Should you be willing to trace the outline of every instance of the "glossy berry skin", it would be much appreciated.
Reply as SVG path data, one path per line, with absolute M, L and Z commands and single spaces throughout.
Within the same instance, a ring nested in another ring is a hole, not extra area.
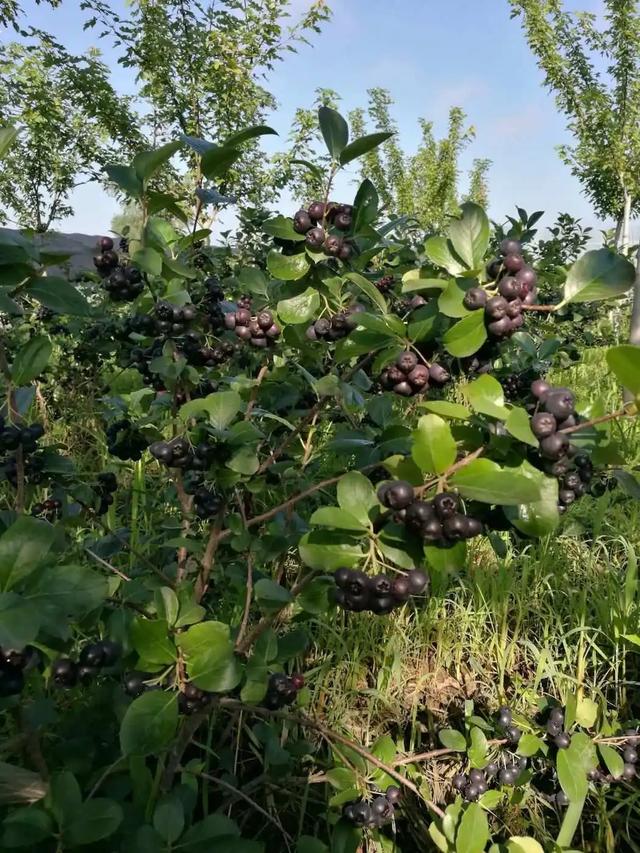
M 488 296 L 485 290 L 481 288 L 471 288 L 465 295 L 463 299 L 463 306 L 469 310 L 477 310 L 486 306 L 488 300 Z
M 317 222 L 323 219 L 325 212 L 325 203 L 316 201 L 311 204 L 308 209 L 308 215 L 313 221 Z
M 430 375 L 430 369 L 425 366 L 427 365 L 417 364 L 406 377 L 410 385 L 417 390 L 423 389 L 428 386 Z
M 459 502 L 456 496 L 450 493 L 442 493 L 435 496 L 433 500 L 433 507 L 437 515 L 441 520 L 445 520 L 455 515 L 458 509 Z
M 417 569 L 413 569 L 408 573 L 406 578 L 411 595 L 418 595 L 422 593 L 428 585 L 429 579 L 428 575 L 424 571 Z
M 414 352 L 408 351 L 401 354 L 396 361 L 396 365 L 403 373 L 408 375 L 418 364 L 418 359 Z
M 104 652 L 101 644 L 97 643 L 85 646 L 82 650 L 79 657 L 79 661 L 81 665 L 92 667 L 99 667 L 103 665 L 104 659 Z
M 404 577 L 398 577 L 393 580 L 391 587 L 391 594 L 396 601 L 401 603 L 407 601 L 412 595 L 408 579 Z
M 513 254 L 521 254 L 522 250 L 522 243 L 516 239 L 510 238 L 506 238 L 501 241 L 500 246 L 500 251 L 503 256 Z
M 495 296 L 488 299 L 485 308 L 485 314 L 491 321 L 499 320 L 505 317 L 508 305 L 507 300 L 502 296 Z
M 385 796 L 390 803 L 394 804 L 398 803 L 401 798 L 401 791 L 399 787 L 394 786 L 390 786 L 386 789 Z
M 295 690 L 298 691 L 302 689 L 305 684 L 305 680 L 303 675 L 299 673 L 296 673 L 291 676 L 291 683 Z
M 566 793 L 562 790 L 559 790 L 555 796 L 555 801 L 557 806 L 563 808 L 569 805 L 570 800 Z
M 637 774 L 637 769 L 635 763 L 625 763 L 623 771 L 623 779 L 630 780 L 635 778 Z
M 634 747 L 626 747 L 623 753 L 623 757 L 625 762 L 631 764 L 636 764 L 638 760 L 638 753 Z
M 469 774 L 469 778 L 472 783 L 477 783 L 485 780 L 485 775 L 482 770 L 474 768 L 470 770 Z
M 498 777 L 500 784 L 507 786 L 513 786 L 517 780 L 519 772 L 516 768 L 512 767 L 505 767 L 499 773 Z
M 395 510 L 407 508 L 414 501 L 414 490 L 412 485 L 406 481 L 397 481 L 384 491 L 382 502 L 388 507 Z
M 531 392 L 536 399 L 544 400 L 546 396 L 551 389 L 551 387 L 548 383 L 541 379 L 539 379 L 534 381 L 531 385 Z
M 320 227 L 314 227 L 307 232 L 305 236 L 305 244 L 310 250 L 315 251 L 321 250 L 325 241 L 325 231 Z
M 468 777 L 463 773 L 458 773 L 453 777 L 452 781 L 452 785 L 456 791 L 463 791 L 467 785 L 469 781 Z
M 114 242 L 112 238 L 107 236 L 103 236 L 98 241 L 97 248 L 102 252 L 106 252 L 114 250 Z
M 54 682 L 57 686 L 64 687 L 73 687 L 77 683 L 78 677 L 78 668 L 75 662 L 68 658 L 59 658 L 51 664 L 51 674 Z
M 555 433 L 557 428 L 555 417 L 551 414 L 546 412 L 538 412 L 531 418 L 531 428 L 536 438 L 543 439 Z
M 575 400 L 572 394 L 565 389 L 553 389 L 546 394 L 544 401 L 546 411 L 558 418 L 564 420 L 574 413 Z
M 518 727 L 514 726 L 510 726 L 505 729 L 505 734 L 511 744 L 517 744 L 520 740 L 522 736 L 522 731 Z
M 525 265 L 525 261 L 521 254 L 517 253 L 513 253 L 506 255 L 503 259 L 503 264 L 505 269 L 510 273 L 518 273 Z
M 499 770 L 497 763 L 493 762 L 489 762 L 484 769 L 485 775 L 488 778 L 492 778 L 498 774 Z
M 566 732 L 562 732 L 554 738 L 554 742 L 555 746 L 559 749 L 566 749 L 570 746 L 571 740 L 570 735 Z
M 445 368 L 440 365 L 433 363 L 429 369 L 429 379 L 437 385 L 445 385 L 450 379 L 450 374 Z
M 343 244 L 340 238 L 333 235 L 328 235 L 325 240 L 323 245 L 323 249 L 326 254 L 333 257 L 338 257 Z
M 565 434 L 555 433 L 543 439 L 540 444 L 540 449 L 544 457 L 551 460 L 559 460 L 566 452 L 569 445 L 569 441 Z
M 294 230 L 299 234 L 306 234 L 313 226 L 312 220 L 307 211 L 303 210 L 299 210 L 294 216 L 293 225 Z
M 466 786 L 463 792 L 464 799 L 468 802 L 474 802 L 478 799 L 480 795 L 480 791 L 478 786 L 472 783 Z

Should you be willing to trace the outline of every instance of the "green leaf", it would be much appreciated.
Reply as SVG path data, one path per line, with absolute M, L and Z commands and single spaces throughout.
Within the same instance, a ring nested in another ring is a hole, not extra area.
M 447 401 L 433 400 L 428 400 L 418 404 L 419 408 L 424 409 L 442 417 L 461 420 L 468 420 L 471 416 L 471 411 L 466 407 L 460 404 Z
M 234 147 L 243 143 L 264 135 L 278 135 L 277 131 L 270 127 L 265 125 L 255 125 L 238 131 L 232 134 L 225 139 L 223 143 L 223 147 Z
M 467 357 L 478 351 L 487 339 L 487 333 L 484 321 L 484 311 L 474 311 L 459 321 L 448 330 L 443 337 L 443 343 L 447 351 L 455 357 Z
M 218 838 L 226 838 L 230 839 L 239 837 L 240 831 L 237 825 L 234 821 L 222 814 L 215 813 L 208 816 L 201 821 L 192 825 L 180 839 L 180 847 L 190 848 Z
M 451 220 L 448 226 L 448 236 L 458 257 L 471 269 L 478 269 L 482 266 L 485 253 L 489 245 L 490 233 L 490 225 L 487 215 L 479 205 L 471 202 L 467 202 L 461 205 L 462 216 Z
M 606 359 L 610 369 L 622 385 L 630 391 L 636 396 L 640 395 L 640 346 L 628 344 L 614 347 L 607 350 Z
M 63 834 L 65 844 L 73 848 L 95 843 L 113 834 L 121 824 L 123 817 L 123 812 L 121 806 L 113 800 L 102 798 L 94 798 L 83 803 L 73 820 L 65 827 Z
M 329 848 L 320 840 L 304 834 L 297 839 L 296 853 L 329 853 Z
M 48 364 L 52 351 L 52 345 L 50 339 L 44 335 L 39 335 L 32 338 L 18 350 L 11 368 L 11 377 L 15 385 L 22 385 L 30 382 L 38 376 Z
M 467 748 L 467 744 L 465 736 L 459 731 L 452 729 L 443 729 L 438 732 L 439 739 L 444 747 L 460 752 L 465 752 Z
M 153 827 L 163 840 L 169 845 L 173 844 L 180 836 L 183 832 L 185 821 L 183 804 L 176 792 L 163 798 L 157 805 L 154 811 L 153 818 Z
M 292 281 L 301 279 L 309 271 L 310 267 L 305 253 L 301 253 L 293 255 L 285 255 L 274 249 L 269 252 L 267 259 L 267 268 L 274 277 L 282 281 Z
M 416 430 L 412 433 L 412 458 L 424 473 L 441 474 L 455 462 L 457 452 L 456 443 L 449 426 L 442 418 L 434 414 L 430 414 L 420 417 Z
M 40 627 L 40 618 L 38 610 L 34 604 L 11 592 L 0 593 L 0 646 L 7 648 L 22 648 L 36 640 Z
M 530 837 L 517 836 L 513 836 L 507 841 L 506 848 L 509 853 L 544 853 L 544 850 L 540 844 L 534 839 Z
M 509 412 L 505 422 L 505 427 L 509 433 L 517 439 L 533 447 L 537 448 L 539 443 L 531 429 L 529 415 L 525 409 L 518 407 L 513 407 Z
M 159 689 L 144 693 L 133 701 L 126 711 L 120 727 L 120 743 L 123 756 L 156 754 L 167 747 L 172 741 L 176 731 L 178 722 L 178 712 L 177 695 L 173 692 L 166 692 Z
M 179 150 L 182 144 L 180 141 L 172 141 L 156 149 L 142 151 L 135 155 L 133 162 L 133 167 L 137 176 L 140 181 L 146 180 L 150 177 Z
M 506 506 L 530 503 L 540 499 L 540 489 L 538 483 L 521 473 L 514 473 L 514 469 L 503 469 L 495 462 L 485 459 L 476 459 L 455 473 L 449 480 L 449 484 L 457 488 L 462 496 L 470 500 L 477 500 L 482 502 Z
M 478 801 L 479 803 L 484 809 L 491 810 L 495 809 L 499 803 L 503 800 L 505 796 L 504 792 L 495 789 L 485 792 Z
M 340 819 L 336 824 L 333 829 L 331 844 L 331 853 L 355 853 L 360 847 L 362 840 L 362 830 L 358 829 L 344 819 Z
M 96 570 L 84 565 L 63 565 L 43 568 L 34 586 L 25 596 L 37 609 L 42 623 L 50 632 L 58 634 L 65 625 L 66 617 L 85 615 L 101 605 L 109 594 L 108 580 Z
M 482 768 L 487 764 L 488 745 L 486 737 L 483 731 L 478 726 L 473 726 L 470 731 L 470 735 L 471 745 L 468 750 L 468 756 L 474 768 Z
M 632 287 L 635 277 L 635 272 L 633 264 L 610 249 L 603 248 L 596 250 L 588 251 L 574 263 L 569 272 L 565 283 L 563 305 L 572 302 L 583 302 L 607 299 L 625 294 Z
M 504 421 L 510 413 L 504 406 L 504 395 L 502 387 L 498 381 L 492 376 L 485 374 L 468 385 L 462 390 L 472 409 L 479 413 L 484 414 Z
M 612 776 L 616 779 L 622 778 L 625 763 L 621 754 L 616 750 L 610 746 L 605 744 L 598 744 L 597 748 L 603 762 Z
M 520 475 L 527 477 L 535 483 L 539 493 L 538 499 L 531 502 L 526 502 L 516 507 L 506 507 L 504 511 L 507 517 L 517 529 L 529 536 L 538 537 L 544 536 L 555 530 L 559 523 L 558 500 L 558 482 L 556 478 L 546 476 L 543 472 L 531 465 L 527 460 L 523 460 L 518 469 Z
M 217 147 L 208 150 L 203 153 L 201 157 L 201 169 L 204 176 L 209 179 L 220 176 L 226 173 L 229 169 L 240 157 L 242 153 L 238 148 Z
M 58 824 L 63 825 L 67 824 L 74 818 L 81 806 L 82 796 L 78 782 L 72 771 L 64 770 L 53 775 L 50 785 L 50 808 Z
M 293 222 L 291 217 L 286 217 L 281 214 L 264 222 L 261 227 L 264 232 L 272 236 L 296 242 L 301 242 L 305 240 L 305 235 L 297 233 L 293 227 Z
M 236 391 L 223 391 L 211 394 L 203 398 L 190 401 L 181 407 L 179 413 L 180 417 L 185 420 L 195 416 L 201 412 L 206 412 L 209 417 L 209 421 L 215 429 L 224 430 L 234 419 L 242 407 L 242 399 Z
M 89 316 L 93 313 L 93 309 L 77 289 L 63 278 L 54 276 L 41 276 L 30 280 L 25 289 L 28 295 L 56 313 L 78 316 Z
M 318 111 L 318 116 L 320 129 L 329 153 L 334 160 L 339 160 L 341 154 L 347 145 L 349 132 L 347 122 L 337 111 L 326 106 L 321 106 Z
M 595 745 L 587 735 L 581 732 L 575 732 L 572 737 L 571 743 L 568 749 L 558 751 L 556 763 L 559 782 L 571 802 L 578 802 L 584 799 L 588 792 L 587 773 L 596 767 L 598 762 Z
M 230 627 L 224 623 L 213 621 L 208 621 L 193 626 L 178 636 L 177 640 L 185 656 L 190 679 L 201 689 L 214 692 L 225 692 L 231 690 L 239 684 L 242 674 L 240 667 L 235 657 L 233 643 L 230 638 Z
M 478 803 L 470 803 L 464 811 L 456 835 L 456 853 L 483 853 L 489 838 L 489 827 L 486 813 Z
M 135 252 L 132 258 L 133 263 L 145 272 L 153 276 L 160 276 L 162 272 L 163 260 L 165 260 L 163 255 L 155 249 L 149 247 L 145 247 Z
M 172 663 L 176 658 L 176 651 L 172 639 L 168 636 L 169 632 L 168 623 L 163 619 L 151 620 L 140 617 L 135 617 L 132 623 L 130 632 L 132 645 L 140 657 L 150 663 L 159 665 Z
M 46 522 L 23 514 L 0 536 L 0 588 L 6 590 L 10 589 L 29 575 L 44 561 L 53 545 L 56 535 L 55 528 Z
M 361 137 L 346 145 L 341 152 L 339 156 L 339 163 L 343 166 L 374 149 L 394 135 L 392 132 L 375 132 Z
M 115 164 L 107 164 L 104 169 L 110 181 L 116 184 L 125 194 L 135 198 L 141 198 L 143 191 L 143 185 L 134 167 Z
M 466 316 L 471 312 L 463 305 L 463 300 L 466 293 L 470 288 L 478 283 L 469 279 L 458 279 L 452 278 L 439 296 L 437 301 L 440 312 L 449 317 L 456 318 L 461 318 Z
M 156 612 L 160 618 L 166 620 L 167 624 L 173 627 L 176 623 L 180 609 L 180 602 L 175 592 L 169 587 L 162 587 L 155 591 Z
M 331 528 L 364 532 L 367 528 L 364 524 L 348 512 L 338 507 L 331 506 L 321 507 L 314 511 L 309 520 L 311 525 L 317 525 Z
M 598 704 L 588 697 L 578 697 L 576 709 L 576 721 L 582 728 L 591 728 L 595 725 L 598 715 Z
M 518 744 L 517 754 L 526 757 L 530 757 L 538 753 L 542 748 L 544 744 L 539 738 L 532 734 L 524 734 L 521 738 Z
M 53 835 L 54 829 L 52 821 L 48 814 L 42 809 L 36 806 L 20 808 L 8 815 L 3 822 L 2 849 L 10 849 L 24 847 L 31 847 Z
M 262 578 L 255 584 L 254 591 L 255 597 L 264 609 L 271 610 L 280 610 L 292 601 L 292 595 L 288 589 L 268 578 Z
M 370 481 L 360 472 L 353 471 L 346 474 L 337 482 L 337 498 L 339 506 L 366 527 L 370 525 L 369 511 L 378 504 L 374 489 Z
M 363 557 L 362 546 L 343 533 L 326 530 L 315 530 L 302 536 L 299 545 L 299 552 L 303 563 L 313 569 L 329 571 L 342 567 L 354 567 Z
M 379 196 L 375 187 L 371 181 L 366 178 L 361 183 L 354 200 L 354 232 L 357 234 L 365 228 L 371 225 L 376 219 L 378 215 L 379 200 Z
M 358 273 L 347 273 L 345 278 L 353 283 L 378 307 L 383 314 L 387 314 L 388 308 L 386 301 L 376 287 L 363 276 Z
M 277 302 L 277 313 L 279 317 L 284 323 L 291 324 L 298 324 L 305 323 L 312 319 L 318 311 L 321 303 L 318 291 L 310 287 L 301 293 L 288 299 Z
M 2 160 L 5 156 L 17 137 L 19 132 L 18 128 L 10 126 L 0 128 L 0 160 Z
M 165 278 L 169 279 L 175 276 L 190 280 L 198 277 L 198 272 L 194 269 L 173 258 L 168 255 L 163 255 L 162 260 L 163 268 L 162 272 Z
M 455 254 L 451 242 L 444 236 L 434 236 L 426 240 L 425 245 L 425 253 L 432 263 L 447 270 L 452 275 L 459 275 L 468 271 L 468 269 L 459 257 Z

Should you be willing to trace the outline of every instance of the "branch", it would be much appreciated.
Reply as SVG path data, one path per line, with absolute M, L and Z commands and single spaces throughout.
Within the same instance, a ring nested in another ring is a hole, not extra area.
M 190 515 L 192 507 L 192 500 L 185 490 L 182 472 L 178 470 L 175 476 L 174 483 L 178 496 L 181 508 L 182 520 L 181 528 L 183 536 L 187 536 L 190 526 Z M 186 571 L 186 564 L 188 556 L 187 548 L 182 546 L 178 549 L 177 556 L 177 561 L 178 567 L 176 581 L 179 584 L 184 578 Z
M 201 568 L 195 586 L 195 597 L 197 602 L 200 602 L 207 590 L 209 577 L 213 567 L 215 555 L 221 540 L 226 537 L 222 534 L 230 535 L 231 530 L 221 531 L 224 509 L 224 507 L 221 507 L 215 520 L 211 526 L 207 543 L 201 564 Z
M 244 417 L 244 420 L 249 420 L 250 417 L 256 402 L 260 386 L 269 369 L 269 364 L 267 360 L 261 367 L 256 378 L 256 380 L 251 392 L 250 398 L 248 402 Z
M 628 411 L 624 406 L 623 408 L 614 412 L 585 421 L 570 427 L 568 427 L 557 431 L 562 434 L 570 434 L 583 429 L 602 423 L 608 422 L 620 418 L 620 417 L 631 416 L 631 412 Z

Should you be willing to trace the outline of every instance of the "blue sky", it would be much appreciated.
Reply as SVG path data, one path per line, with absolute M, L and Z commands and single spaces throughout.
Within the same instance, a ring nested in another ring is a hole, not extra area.
M 508 0 L 328 0 L 334 14 L 322 33 L 278 65 L 267 83 L 280 105 L 268 121 L 285 138 L 296 107 L 311 105 L 316 87 L 334 88 L 342 95 L 343 112 L 366 103 L 366 90 L 378 85 L 389 89 L 395 101 L 394 114 L 400 129 L 400 143 L 410 151 L 419 139 L 418 116 L 433 120 L 437 134 L 445 132 L 449 107 L 462 106 L 477 135 L 461 161 L 466 171 L 474 157 L 486 157 L 494 161 L 490 173 L 490 215 L 500 220 L 518 204 L 528 210 L 545 209 L 547 224 L 559 210 L 581 217 L 586 225 L 599 225 L 578 184 L 558 157 L 555 146 L 568 140 L 565 124 L 525 42 L 518 20 L 510 20 Z M 112 69 L 114 84 L 122 91 L 134 91 L 133 71 L 119 67 L 95 31 L 84 32 L 76 0 L 65 0 L 57 11 L 30 1 L 23 4 L 30 23 L 54 33 L 71 49 L 79 52 L 94 44 L 102 48 Z M 117 205 L 99 189 L 91 186 L 80 189 L 73 198 L 76 214 L 61 225 L 62 231 L 104 232 Z M 569 8 L 598 11 L 600 0 L 566 0 Z M 347 174 L 339 188 L 346 199 L 354 192 Z M 308 6 L 308 0 L 292 0 L 294 12 Z M 283 206 L 288 209 L 293 202 L 285 198 Z

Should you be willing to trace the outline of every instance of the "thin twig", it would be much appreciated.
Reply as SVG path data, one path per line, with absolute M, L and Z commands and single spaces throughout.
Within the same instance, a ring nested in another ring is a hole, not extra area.
M 577 424 L 574 426 L 558 430 L 559 433 L 564 434 L 569 434 L 598 424 L 607 422 L 625 416 L 630 416 L 630 413 L 625 407 L 612 413 L 594 418 Z
M 131 578 L 102 558 L 89 548 L 85 546 L 84 550 L 95 560 L 110 571 L 114 573 L 122 579 L 128 582 L 132 580 Z
M 265 362 L 261 367 L 259 371 L 248 402 L 244 417 L 244 420 L 249 420 L 256 403 L 260 386 L 269 369 L 269 363 Z
M 182 472 L 178 470 L 175 476 L 174 483 L 180 504 L 182 517 L 181 530 L 183 538 L 188 535 L 190 527 L 190 516 L 193 502 L 191 497 L 185 491 Z M 187 548 L 183 545 L 177 550 L 177 574 L 176 581 L 178 585 L 184 579 L 188 554 Z
M 459 751 L 448 748 L 439 748 L 433 750 L 402 757 L 394 761 L 394 766 L 404 766 L 422 761 L 430 760 L 455 753 L 459 755 Z M 486 742 L 491 746 L 499 746 L 508 743 L 508 739 L 493 739 Z
M 231 531 L 221 531 L 224 513 L 224 506 L 222 506 L 219 511 L 214 521 L 211 525 L 208 539 L 204 554 L 201 562 L 201 566 L 195 586 L 195 598 L 197 602 L 200 602 L 208 587 L 208 582 L 213 566 L 216 553 L 221 540 L 224 538 L 223 533 L 228 533 L 230 536 Z

